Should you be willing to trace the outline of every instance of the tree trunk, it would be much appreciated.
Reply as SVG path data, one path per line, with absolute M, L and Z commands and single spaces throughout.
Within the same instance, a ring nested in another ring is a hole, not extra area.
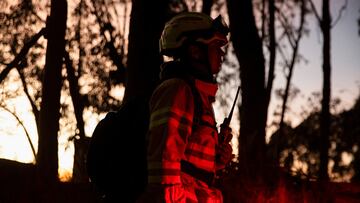
M 292 75 L 294 71 L 295 63 L 297 60 L 300 41 L 302 37 L 303 30 L 305 22 L 306 9 L 306 5 L 305 0 L 302 0 L 301 5 L 301 10 L 299 27 L 295 32 L 289 31 L 291 30 L 286 31 L 289 41 L 293 41 L 291 40 L 294 39 L 294 41 L 292 45 L 292 56 L 289 63 L 285 58 L 286 65 L 288 69 L 288 74 L 286 77 L 286 83 L 284 92 L 282 105 L 280 118 L 279 127 L 279 135 L 280 137 L 284 136 L 284 131 L 285 124 L 284 120 L 285 114 L 287 110 L 287 101 L 289 97 L 290 87 L 291 85 Z M 279 156 L 280 150 L 276 149 L 276 160 L 279 161 Z M 285 29 L 286 25 L 282 25 Z M 290 33 L 295 33 L 293 34 Z
M 65 62 L 67 73 L 67 79 L 69 83 L 69 87 L 70 93 L 72 100 L 76 121 L 76 126 L 77 126 L 73 141 L 74 141 L 74 146 L 75 150 L 74 154 L 73 171 L 72 181 L 74 182 L 81 183 L 88 182 L 88 178 L 86 169 L 85 164 L 85 160 L 88 147 L 89 143 L 89 139 L 85 135 L 85 130 L 84 128 L 85 124 L 83 118 L 84 106 L 82 102 L 82 96 L 80 93 L 80 88 L 78 84 L 78 77 L 76 77 L 75 71 L 70 58 L 69 53 L 65 52 Z
M 240 65 L 240 76 L 242 92 L 242 102 L 240 110 L 240 121 L 241 125 L 240 130 L 239 145 L 239 157 L 240 173 L 253 182 L 262 182 L 262 174 L 264 167 L 265 145 L 265 122 L 266 117 L 265 98 L 265 71 L 264 58 L 262 50 L 262 43 L 257 30 L 253 13 L 252 0 L 227 0 L 230 24 L 231 36 L 236 55 Z
M 127 62 L 128 74 L 124 99 L 124 101 L 137 97 L 143 97 L 148 98 L 159 81 L 159 77 L 160 65 L 162 58 L 159 53 L 159 40 L 165 21 L 170 17 L 168 12 L 168 1 L 166 0 L 157 1 L 139 0 L 134 0 L 132 3 L 132 8 L 130 25 L 129 38 L 128 58 Z
M 269 20 L 269 47 L 270 57 L 269 64 L 269 68 L 267 81 L 266 92 L 266 113 L 267 111 L 270 102 L 271 94 L 272 90 L 273 82 L 275 75 L 274 76 L 276 57 L 276 49 L 277 43 L 276 45 L 275 18 L 275 0 L 269 0 L 268 4 Z M 267 114 L 266 115 L 266 119 L 264 120 L 267 120 Z
M 133 0 L 130 19 L 129 41 L 127 67 L 127 82 L 123 102 L 127 102 L 130 100 L 137 99 L 137 101 L 144 101 L 144 104 L 148 102 L 151 95 L 159 80 L 160 64 L 162 62 L 162 58 L 159 53 L 159 41 L 164 24 L 168 18 L 167 13 L 167 8 L 168 4 L 167 0 L 156 1 L 142 0 Z M 138 134 L 134 133 L 134 142 L 128 143 L 130 148 L 138 148 L 138 151 L 146 152 L 146 143 L 142 133 Z M 141 171 L 138 177 L 146 177 L 146 163 L 138 161 L 133 163 L 131 167 L 136 168 L 137 171 Z M 146 115 L 146 108 L 140 108 L 144 115 Z M 142 185 L 146 185 L 145 181 Z
M 211 12 L 211 9 L 213 5 L 214 1 L 215 0 L 203 0 L 202 11 L 202 13 L 204 13 L 210 16 Z
M 58 140 L 57 140 L 59 129 L 60 107 L 60 94 L 62 83 L 61 72 L 63 61 L 63 57 L 65 49 L 65 37 L 67 14 L 67 0 L 51 0 L 51 8 L 50 15 L 47 20 L 47 31 L 46 36 L 48 40 L 47 45 L 46 57 L 43 81 L 42 84 L 42 97 L 40 113 L 40 123 L 38 147 L 38 172 L 40 179 L 46 183 L 56 183 L 58 180 Z
M 328 152 L 329 146 L 330 124 L 330 111 L 329 106 L 331 94 L 330 96 L 330 87 L 331 83 L 330 79 L 331 75 L 331 64 L 330 59 L 331 61 L 330 51 L 331 47 L 330 46 L 330 31 L 331 27 L 330 10 L 329 0 L 323 0 L 322 10 L 323 14 L 321 25 L 323 36 L 323 90 L 322 105 L 320 123 L 321 141 L 322 143 L 320 149 L 320 167 L 319 176 L 320 180 L 328 180 Z

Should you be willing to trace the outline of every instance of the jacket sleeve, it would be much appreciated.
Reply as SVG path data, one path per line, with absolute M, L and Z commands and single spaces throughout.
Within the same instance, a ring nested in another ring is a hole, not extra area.
M 150 123 L 148 135 L 149 142 L 148 147 L 148 161 L 149 183 L 155 183 L 168 184 L 172 185 L 181 183 L 180 176 L 180 162 L 184 157 L 185 148 L 188 136 L 191 135 L 194 110 L 194 105 L 193 96 L 190 88 L 186 82 L 180 79 L 171 79 L 164 82 L 156 89 L 152 96 L 150 103 Z

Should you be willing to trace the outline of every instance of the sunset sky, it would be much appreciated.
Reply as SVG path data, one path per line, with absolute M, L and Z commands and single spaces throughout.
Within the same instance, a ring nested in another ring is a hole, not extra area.
M 339 111 L 351 107 L 360 93 L 360 43 L 359 28 L 356 21 L 360 18 L 360 0 L 348 0 L 348 5 L 346 9 L 342 14 L 341 18 L 331 31 L 331 36 L 332 40 L 331 44 L 332 68 L 331 79 L 332 97 L 339 97 L 342 101 L 339 107 Z M 292 111 L 288 115 L 291 119 L 293 125 L 297 125 L 300 121 L 298 114 L 302 107 L 306 107 L 306 101 L 312 92 L 321 92 L 322 88 L 322 38 L 320 30 L 313 15 L 307 17 L 309 24 L 310 32 L 308 36 L 304 36 L 300 44 L 300 52 L 309 63 L 301 62 L 296 65 L 293 76 L 293 83 L 302 93 L 290 103 Z M 8 112 L 0 108 L 0 158 L 4 158 L 16 160 L 23 162 L 33 162 L 33 157 L 32 152 L 22 127 L 18 125 L 14 117 Z M 30 106 L 25 96 L 12 101 L 7 101 L 8 108 L 16 111 L 23 122 L 30 135 L 35 148 L 37 147 L 37 135 L 33 116 L 31 113 Z M 67 136 L 59 136 L 59 163 L 61 172 L 71 171 L 72 163 L 73 146 L 67 143 Z M 346 0 L 330 0 L 333 19 L 337 17 L 342 6 Z M 88 119 L 86 132 L 90 136 L 97 121 L 89 112 L 85 112 L 84 119 Z M 9 81 L 0 85 L 0 93 L 4 91 L 16 91 L 20 85 L 14 81 Z M 274 83 L 274 89 L 285 86 L 285 81 L 279 65 L 277 73 Z M 280 101 L 273 96 L 269 112 L 270 118 L 276 106 Z M 13 71 L 9 74 L 13 77 L 17 77 L 16 72 Z M 218 114 L 218 122 L 221 122 L 223 115 Z M 315 5 L 320 6 L 320 0 L 317 0 Z M 318 6 L 318 13 L 321 14 L 321 10 Z
M 346 10 L 342 14 L 340 19 L 331 31 L 331 84 L 332 98 L 339 97 L 341 102 L 338 110 L 351 107 L 360 93 L 360 40 L 359 29 L 357 25 L 357 21 L 360 16 L 360 0 L 349 0 Z M 292 84 L 300 90 L 300 95 L 290 102 L 292 112 L 286 114 L 291 117 L 292 124 L 295 125 L 300 122 L 298 113 L 302 107 L 306 106 L 306 101 L 312 92 L 321 92 L 323 80 L 322 67 L 322 33 L 313 14 L 307 17 L 310 31 L 309 36 L 305 36 L 301 39 L 299 51 L 308 62 L 301 62 L 295 66 L 292 80 Z M 333 20 L 338 17 L 340 8 L 344 5 L 345 0 L 331 0 L 331 12 Z M 280 87 L 284 88 L 286 84 L 282 73 L 278 70 L 274 83 L 274 90 Z M 269 111 L 270 117 L 276 104 L 280 104 L 280 101 L 274 101 L 276 97 L 272 97 L 272 104 Z M 317 7 L 317 11 L 321 16 L 321 0 L 314 1 Z

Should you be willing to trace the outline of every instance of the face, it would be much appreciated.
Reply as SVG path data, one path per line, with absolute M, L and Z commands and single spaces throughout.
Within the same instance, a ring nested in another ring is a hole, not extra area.
M 223 59 L 225 53 L 222 47 L 227 44 L 226 36 L 219 34 L 215 34 L 212 38 L 207 40 L 205 39 L 199 40 L 203 45 L 199 47 L 199 44 L 190 44 L 187 50 L 187 55 L 189 56 L 190 62 L 192 66 L 196 72 L 197 77 L 205 80 L 212 81 L 214 80 L 214 75 L 218 74 L 220 70 Z
M 225 55 L 225 53 L 222 47 L 223 47 L 224 43 L 217 40 L 215 40 L 209 44 L 208 47 L 208 58 L 212 74 L 217 74 L 220 70 L 224 55 Z

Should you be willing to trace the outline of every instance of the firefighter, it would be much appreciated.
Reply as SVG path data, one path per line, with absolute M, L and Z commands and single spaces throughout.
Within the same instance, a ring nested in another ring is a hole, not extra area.
M 177 202 L 181 203 L 190 202 L 206 202 L 219 203 L 223 202 L 221 192 L 212 185 L 217 171 L 223 168 L 233 159 L 232 148 L 228 141 L 232 138 L 230 126 L 223 131 L 223 136 L 218 133 L 212 104 L 215 100 L 215 96 L 218 86 L 216 82 L 216 75 L 220 71 L 222 60 L 225 54 L 222 48 L 228 43 L 227 36 L 229 29 L 220 15 L 214 19 L 203 13 L 191 12 L 185 12 L 177 15 L 166 23 L 159 42 L 160 53 L 173 59 L 162 64 L 160 76 L 162 81 L 154 91 L 150 100 L 150 124 L 147 136 L 148 140 L 147 156 L 148 164 L 148 185 L 146 191 L 137 202 Z M 219 136 L 231 137 L 226 141 L 220 144 Z

